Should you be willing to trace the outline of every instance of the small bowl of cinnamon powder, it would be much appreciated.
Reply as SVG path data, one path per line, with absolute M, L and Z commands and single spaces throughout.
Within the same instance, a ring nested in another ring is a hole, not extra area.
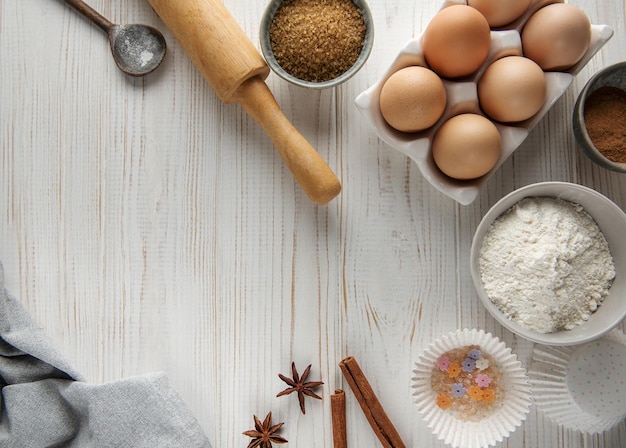
M 260 42 L 261 50 L 270 68 L 280 77 L 298 86 L 319 89 L 334 87 L 348 80 L 364 65 L 370 54 L 373 43 L 373 20 L 368 6 L 365 0 L 271 0 L 266 9 L 262 18 L 260 28 Z
M 605 68 L 592 76 L 580 93 L 574 108 L 573 117 L 573 128 L 576 139 L 581 149 L 592 161 L 605 168 L 617 172 L 626 173 L 626 62 L 621 62 Z

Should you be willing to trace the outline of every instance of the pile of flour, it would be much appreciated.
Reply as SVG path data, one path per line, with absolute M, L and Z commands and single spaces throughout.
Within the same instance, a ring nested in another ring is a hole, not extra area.
M 593 219 L 581 206 L 564 200 L 546 197 L 524 198 L 496 220 L 486 234 L 479 257 L 479 267 L 484 288 L 491 301 L 510 319 L 537 332 L 548 333 L 572 328 L 589 318 L 605 298 L 615 276 L 614 263 L 605 238 Z

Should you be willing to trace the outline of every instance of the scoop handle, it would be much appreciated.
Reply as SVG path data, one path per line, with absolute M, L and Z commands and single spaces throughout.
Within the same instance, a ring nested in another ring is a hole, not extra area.
M 84 2 L 80 0 L 64 0 L 69 4 L 86 17 L 91 21 L 97 25 L 107 33 L 114 24 L 103 16 L 98 12 Z
M 327 203 L 339 194 L 341 190 L 341 184 L 336 176 L 316 150 L 309 143 L 295 128 L 285 116 L 266 83 L 260 76 L 254 76 L 241 84 L 237 89 L 233 97 L 244 109 L 264 130 L 270 138 L 285 164 L 308 197 L 316 204 L 323 205 Z

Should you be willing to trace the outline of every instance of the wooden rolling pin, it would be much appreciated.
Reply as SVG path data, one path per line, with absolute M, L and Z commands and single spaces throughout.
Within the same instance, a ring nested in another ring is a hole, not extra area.
M 341 185 L 336 176 L 318 153 L 295 128 L 284 115 L 264 80 L 269 75 L 269 69 L 264 59 L 220 0 L 148 0 L 161 19 L 170 30 L 207 81 L 225 103 L 238 102 L 261 126 L 270 137 L 279 153 L 296 180 L 312 201 L 318 204 L 326 204 L 340 193 Z

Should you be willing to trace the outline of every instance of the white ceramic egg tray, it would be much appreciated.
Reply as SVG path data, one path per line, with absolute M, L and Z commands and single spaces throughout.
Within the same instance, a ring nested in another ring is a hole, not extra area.
M 386 123 L 379 109 L 379 96 L 383 85 L 390 75 L 402 68 L 414 65 L 428 67 L 423 54 L 421 45 L 422 35 L 412 39 L 406 43 L 382 78 L 375 84 L 357 96 L 355 103 L 364 118 L 382 141 L 411 158 L 417 165 L 423 176 L 437 189 L 462 205 L 467 205 L 473 202 L 479 193 L 480 189 L 492 175 L 522 143 L 529 133 L 568 88 L 577 74 L 595 54 L 613 35 L 613 29 L 606 25 L 591 25 L 591 41 L 588 50 L 578 63 L 565 72 L 546 72 L 547 88 L 547 97 L 544 105 L 537 114 L 527 120 L 513 125 L 494 122 L 501 135 L 502 141 L 502 152 L 498 161 L 491 171 L 479 178 L 471 180 L 456 180 L 447 176 L 436 166 L 431 153 L 431 143 L 434 135 L 438 129 L 448 118 L 461 113 L 475 113 L 485 116 L 480 109 L 477 92 L 477 82 L 489 64 L 504 56 L 523 55 L 520 32 L 529 17 L 542 6 L 560 1 L 556 0 L 532 0 L 528 10 L 518 19 L 506 28 L 491 31 L 491 46 L 487 58 L 481 67 L 470 77 L 454 81 L 443 79 L 447 95 L 447 103 L 445 111 L 437 123 L 427 130 L 417 133 L 404 133 L 394 129 Z M 441 9 L 456 4 L 467 4 L 466 0 L 446 0 Z

